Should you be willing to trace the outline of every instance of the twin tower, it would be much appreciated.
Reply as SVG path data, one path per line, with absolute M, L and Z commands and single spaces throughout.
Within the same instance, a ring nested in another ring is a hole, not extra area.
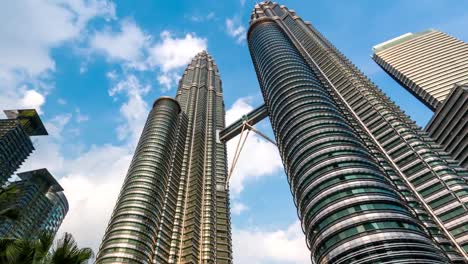
M 468 187 L 465 178 L 468 174 L 430 138 L 322 35 L 293 11 L 268 0 L 256 5 L 252 13 L 248 37 L 248 44 L 265 103 L 262 107 L 269 116 L 308 247 L 311 251 L 311 263 L 466 263 L 468 247 Z M 200 52 L 189 64 L 180 81 L 176 98 L 162 97 L 156 100 L 149 115 L 97 256 L 97 263 L 120 263 L 163 264 L 167 263 L 228 264 L 233 262 L 229 210 L 229 191 L 225 189 L 227 174 L 226 147 L 219 135 L 225 127 L 225 113 L 221 81 L 216 64 L 206 52 Z

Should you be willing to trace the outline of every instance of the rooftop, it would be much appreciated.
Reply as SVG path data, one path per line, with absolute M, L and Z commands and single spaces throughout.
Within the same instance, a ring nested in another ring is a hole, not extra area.
M 424 31 L 416 33 L 412 33 L 410 32 L 394 38 L 376 45 L 372 47 L 373 52 L 376 53 L 399 44 L 415 38 L 422 35 L 432 32 L 436 31 L 432 29 L 429 29 Z
M 34 180 L 38 179 L 43 181 L 50 186 L 50 190 L 54 192 L 58 192 L 63 191 L 63 189 L 59 183 L 57 181 L 46 168 L 42 168 L 42 169 L 35 170 L 18 173 L 17 176 L 23 180 L 27 181 Z
M 3 110 L 8 119 L 17 119 L 20 123 L 25 131 L 30 136 L 48 135 L 48 133 L 38 114 L 35 109 L 20 109 L 16 110 Z

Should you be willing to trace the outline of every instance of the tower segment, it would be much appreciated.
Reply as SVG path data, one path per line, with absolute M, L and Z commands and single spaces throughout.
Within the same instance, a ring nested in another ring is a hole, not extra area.
M 461 262 L 467 259 L 468 239 L 468 213 L 466 205 L 468 198 L 468 186 L 465 181 L 466 171 L 458 166 L 446 153 L 440 152 L 438 146 L 406 115 L 342 54 L 308 22 L 304 22 L 294 11 L 271 1 L 266 1 L 256 5 L 252 13 L 248 37 L 249 47 L 272 126 L 304 232 L 313 263 L 361 263 L 392 262 L 405 263 L 412 261 L 427 263 Z
M 220 77 L 214 60 L 205 52 L 198 53 L 187 67 L 179 83 L 176 99 L 163 97 L 156 100 L 147 120 L 104 238 L 97 259 L 97 263 L 137 263 L 144 264 L 189 263 L 206 264 L 210 263 L 227 264 L 232 263 L 231 237 L 229 210 L 229 192 L 225 189 L 226 173 L 226 145 L 217 139 L 218 132 L 225 127 L 225 112 Z

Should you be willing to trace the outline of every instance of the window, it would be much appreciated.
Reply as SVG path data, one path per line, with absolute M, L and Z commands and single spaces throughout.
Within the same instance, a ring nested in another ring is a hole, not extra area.
M 279 5 L 276 5 L 273 9 L 275 12 L 277 16 L 281 17 L 284 13 L 284 12 Z
M 439 216 L 439 217 L 442 221 L 446 221 L 458 216 L 459 216 L 465 212 L 464 208 L 460 206 L 445 213 Z

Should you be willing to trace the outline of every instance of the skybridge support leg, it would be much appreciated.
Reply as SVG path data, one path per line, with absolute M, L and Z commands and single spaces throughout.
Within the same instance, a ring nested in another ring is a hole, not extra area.
M 236 165 L 238 161 L 242 150 L 245 144 L 250 131 L 252 131 L 268 141 L 269 142 L 275 145 L 276 145 L 275 141 L 274 141 L 268 137 L 264 134 L 254 128 L 253 126 L 249 125 L 247 121 L 244 121 L 242 124 L 239 140 L 237 144 L 233 159 L 231 166 L 229 170 L 228 177 L 226 178 L 225 189 L 227 190 L 229 186 L 229 181 L 234 171 Z

